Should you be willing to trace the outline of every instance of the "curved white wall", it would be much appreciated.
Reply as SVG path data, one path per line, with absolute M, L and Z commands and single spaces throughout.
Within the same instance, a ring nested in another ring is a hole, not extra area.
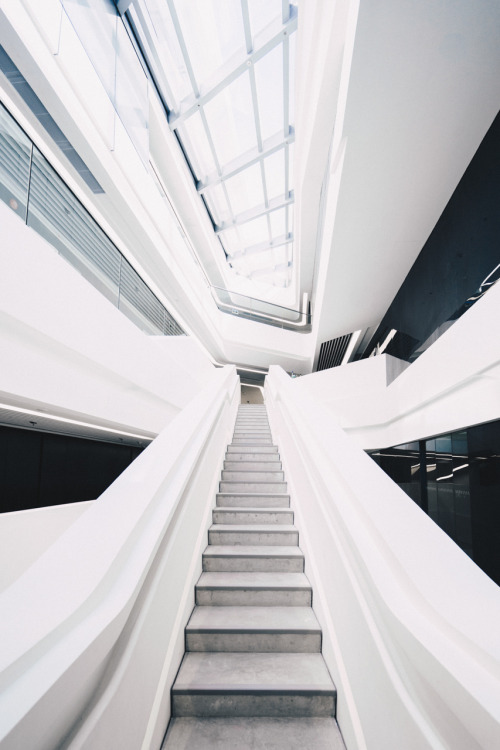
M 55 415 L 77 418 L 100 425 L 138 431 L 154 436 L 199 392 L 216 371 L 195 341 L 187 337 L 148 337 L 132 323 L 33 230 L 25 225 L 4 203 L 0 201 L 0 220 L 2 226 L 0 292 L 0 402 L 21 406 L 29 405 Z
M 500 746 L 500 590 L 413 501 L 396 485 L 336 423 L 323 402 L 301 389 L 278 368 L 272 368 L 266 382 L 266 399 L 273 435 L 283 461 L 306 562 L 306 573 L 313 586 L 314 608 L 323 629 L 323 652 L 338 691 L 338 721 L 348 750 L 446 750 L 487 750 Z
M 201 555 L 206 542 L 224 450 L 234 427 L 239 398 L 239 381 L 233 367 L 216 371 L 215 376 L 111 486 L 74 521 L 29 569 L 0 595 L 0 747 L 4 750 L 69 748 L 83 750 L 140 750 L 158 750 L 170 718 L 170 690 L 184 652 L 184 628 L 194 605 L 194 585 L 201 572 Z
M 500 418 L 500 284 L 497 284 L 412 364 L 405 369 L 405 364 L 386 354 L 305 376 L 292 382 L 298 394 L 309 395 L 320 401 L 338 423 L 365 449 L 388 447 L 461 429 L 476 424 Z

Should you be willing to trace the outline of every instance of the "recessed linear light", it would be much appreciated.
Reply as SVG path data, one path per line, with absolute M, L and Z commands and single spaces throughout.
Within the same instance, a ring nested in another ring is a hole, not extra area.
M 467 463 L 453 469 L 451 474 L 440 477 L 435 480 L 438 481 L 442 481 L 446 479 L 453 478 L 454 474 L 460 470 L 461 470 L 469 466 L 469 464 Z
M 31 416 L 35 416 L 59 422 L 85 427 L 104 432 L 145 440 L 152 441 L 154 438 L 126 431 L 105 427 L 82 421 L 49 414 L 47 413 L 31 409 L 27 409 L 20 407 L 13 406 L 8 404 L 0 403 L 0 409 L 4 409 Z
M 379 346 L 378 354 L 382 354 L 385 350 L 388 345 L 392 340 L 398 331 L 396 329 L 392 329 L 387 336 L 380 347 Z

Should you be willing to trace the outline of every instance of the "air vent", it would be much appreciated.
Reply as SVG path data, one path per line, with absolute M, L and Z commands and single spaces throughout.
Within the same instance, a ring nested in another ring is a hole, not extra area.
M 319 371 L 335 367 L 341 365 L 353 334 L 348 334 L 322 343 L 321 345 L 317 368 L 317 371 Z
M 40 100 L 0 44 L 0 69 L 53 140 L 62 151 L 78 173 L 94 194 L 102 194 L 104 190 L 60 129 Z

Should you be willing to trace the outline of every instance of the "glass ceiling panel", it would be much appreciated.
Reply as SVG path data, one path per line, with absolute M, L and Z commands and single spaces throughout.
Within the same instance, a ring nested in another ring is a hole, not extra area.
M 267 221 L 267 217 L 260 217 L 258 218 L 240 225 L 239 230 L 240 238 L 244 247 L 255 245 L 261 242 L 269 241 L 269 234 Z
M 284 195 L 285 191 L 285 158 L 284 149 L 281 149 L 265 159 L 264 162 L 268 199 L 270 200 Z
M 227 191 L 232 210 L 234 215 L 240 214 L 249 209 L 260 206 L 264 206 L 264 195 L 260 164 L 255 164 L 231 178 L 225 181 Z
M 295 67 L 296 45 L 296 34 L 289 35 L 289 116 L 290 122 L 295 122 Z
M 257 37 L 267 28 L 278 31 L 281 26 L 282 16 L 282 0 L 248 0 L 248 4 L 250 20 L 251 31 L 254 42 Z
M 221 167 L 223 167 L 233 161 L 236 157 L 257 146 L 257 142 L 249 77 L 247 70 L 209 102 L 205 105 L 205 112 L 218 159 Z
M 227 254 L 231 256 L 242 251 L 243 247 L 240 239 L 238 231 L 234 228 L 230 228 L 218 234 L 224 249 Z
M 165 0 L 148 0 L 145 4 L 145 20 L 150 20 L 152 30 L 158 41 L 155 49 L 162 67 L 168 78 L 168 82 L 175 101 L 171 101 L 168 92 L 163 92 L 169 106 L 174 110 L 178 108 L 180 102 L 193 92 L 174 25 Z
M 261 132 L 264 140 L 284 130 L 283 89 L 283 45 L 281 44 L 273 49 L 255 64 L 255 72 L 259 109 Z
M 183 146 L 198 180 L 201 180 L 216 169 L 210 146 L 200 113 L 198 111 L 178 127 L 178 132 Z
M 285 235 L 285 228 L 286 210 L 287 209 L 284 208 L 271 212 L 269 216 L 271 225 L 271 231 L 273 240 Z
M 243 56 L 246 52 L 241 4 L 232 0 L 175 0 L 175 6 L 197 82 L 200 87 L 213 77 L 216 72 L 223 67 L 225 63 L 238 53 Z
M 228 206 L 224 191 L 221 185 L 217 184 L 206 190 L 204 194 L 205 200 L 206 200 L 213 219 L 218 226 L 230 220 L 231 216 Z
M 293 189 L 294 183 L 295 185 L 294 178 L 294 144 L 290 144 L 288 148 L 289 173 L 289 190 Z
M 286 259 L 284 250 L 265 250 L 271 241 L 282 241 L 287 233 L 293 232 L 293 211 L 291 207 L 279 207 L 280 203 L 291 200 L 289 191 L 293 191 L 293 145 L 294 97 L 294 67 L 297 20 L 296 0 L 287 5 L 281 0 L 133 0 L 127 14 L 156 84 L 169 110 L 169 124 L 178 136 L 194 174 L 197 189 L 203 194 L 207 208 L 217 228 L 226 225 L 229 229 L 217 233 L 222 247 L 229 256 L 243 256 L 245 248 L 254 256 L 251 270 L 246 260 L 240 271 L 254 274 L 254 265 L 271 269 L 291 258 L 291 243 Z M 251 211 L 267 210 L 271 205 L 274 210 L 251 221 L 245 221 Z M 268 157 L 263 155 L 271 144 L 280 148 Z M 289 272 L 281 274 L 279 284 L 291 277 Z

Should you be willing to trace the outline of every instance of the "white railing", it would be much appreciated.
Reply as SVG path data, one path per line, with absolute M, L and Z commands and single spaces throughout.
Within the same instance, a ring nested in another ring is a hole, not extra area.
M 201 571 L 201 553 L 204 548 L 225 446 L 229 442 L 239 400 L 239 380 L 232 366 L 214 371 L 205 388 L 171 421 L 162 433 L 74 524 L 0 597 L 0 746 L 2 750 L 72 748 L 136 750 L 159 749 L 170 715 L 170 690 L 184 651 L 184 628 L 194 603 L 194 584 Z
M 338 690 L 338 721 L 348 749 L 390 750 L 434 748 L 460 750 L 500 748 L 500 590 L 332 420 L 332 414 L 311 396 L 301 392 L 279 367 L 272 367 L 266 381 L 266 402 L 273 432 L 283 460 L 306 561 L 306 572 L 313 586 L 315 610 L 322 625 L 324 655 Z

